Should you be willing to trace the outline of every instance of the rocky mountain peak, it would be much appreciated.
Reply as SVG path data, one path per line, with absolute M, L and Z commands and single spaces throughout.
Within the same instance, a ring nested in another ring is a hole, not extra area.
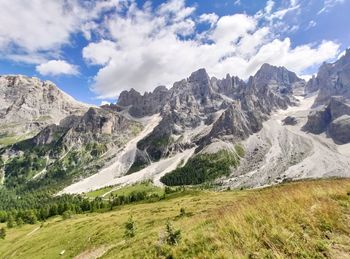
M 264 63 L 254 76 L 255 81 L 258 81 L 260 85 L 269 83 L 272 81 L 277 83 L 281 83 L 285 85 L 290 85 L 296 82 L 301 80 L 295 73 L 288 70 L 284 67 L 280 66 L 280 67 L 275 66 Z
M 0 77 L 0 125 L 11 125 L 11 127 L 1 127 L 0 134 L 26 134 L 38 132 L 39 130 L 52 123 L 57 123 L 66 116 L 76 114 L 81 115 L 88 109 L 88 105 L 79 102 L 59 89 L 55 84 L 49 81 L 42 81 L 37 78 L 20 75 L 6 75 Z
M 350 100 L 350 50 L 348 49 L 344 55 L 337 61 L 333 63 L 325 63 L 321 66 L 315 79 L 313 79 L 315 86 L 314 88 L 318 90 L 319 88 L 319 93 L 314 103 L 314 107 L 321 105 L 325 105 L 329 104 L 332 96 L 342 96 Z
M 191 74 L 188 80 L 188 82 L 192 83 L 195 82 L 199 83 L 206 82 L 210 80 L 209 76 L 204 68 L 202 68 L 196 71 Z

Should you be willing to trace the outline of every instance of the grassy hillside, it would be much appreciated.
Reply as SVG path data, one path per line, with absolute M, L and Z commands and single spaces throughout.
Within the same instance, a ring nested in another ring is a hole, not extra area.
M 297 258 L 320 258 L 324 257 L 345 258 L 350 256 L 350 180 L 328 180 L 298 182 L 257 190 L 214 192 L 210 191 L 188 190 L 167 195 L 166 199 L 152 203 L 129 204 L 108 212 L 83 215 L 74 215 L 73 218 L 64 220 L 60 217 L 53 218 L 41 225 L 25 225 L 19 228 L 6 229 L 7 233 L 5 240 L 0 240 L 0 254 L 2 258 L 70 258 L 80 255 L 79 259 L 91 256 L 106 258 L 270 258 L 292 257 Z M 182 231 L 177 245 L 167 245 L 165 227 L 169 221 L 174 228 Z M 135 236 L 131 238 L 124 237 L 126 223 L 131 214 L 136 227 Z M 58 255 L 64 250 L 64 255 Z

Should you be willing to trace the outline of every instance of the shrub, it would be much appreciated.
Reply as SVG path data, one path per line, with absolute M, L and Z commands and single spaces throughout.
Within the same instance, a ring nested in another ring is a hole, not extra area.
M 134 237 L 136 233 L 135 234 L 136 230 L 136 226 L 134 221 L 131 215 L 128 220 L 125 224 L 125 232 L 124 234 L 125 238 L 132 238 Z
M 7 227 L 9 228 L 13 228 L 15 226 L 15 222 L 12 216 L 9 216 L 8 220 L 7 221 Z
M 0 231 L 0 237 L 1 239 L 5 239 L 6 235 L 6 231 L 5 228 L 1 228 Z
M 174 230 L 174 229 L 170 222 L 167 222 L 166 227 L 166 241 L 168 245 L 176 245 L 180 242 L 181 238 L 181 231 L 179 230 Z
M 62 216 L 63 220 L 70 219 L 71 218 L 73 214 L 72 211 L 68 210 L 66 211 L 62 214 Z
M 186 215 L 186 212 L 184 208 L 181 208 L 180 211 L 180 215 L 178 216 L 183 217 Z

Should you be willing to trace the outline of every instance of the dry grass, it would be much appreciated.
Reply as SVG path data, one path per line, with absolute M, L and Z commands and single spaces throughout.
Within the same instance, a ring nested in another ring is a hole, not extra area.
M 0 254 L 7 258 L 69 258 L 102 247 L 111 247 L 101 258 L 325 258 L 346 258 L 350 256 L 350 180 L 328 180 L 296 182 L 259 190 L 222 192 L 192 191 L 181 194 L 175 194 L 172 198 L 155 203 L 128 205 L 111 212 L 100 214 L 80 215 L 65 221 L 59 219 L 51 220 L 42 228 L 30 236 L 25 236 L 37 226 L 25 226 L 19 229 L 8 230 L 8 235 L 5 241 L 0 241 Z M 165 225 L 169 219 L 172 223 L 175 229 L 181 229 L 182 239 L 177 246 L 168 246 L 163 240 Z M 131 213 L 136 223 L 136 236 L 128 241 L 123 238 L 124 224 Z M 184 208 L 186 212 L 185 216 L 180 217 L 180 208 Z M 66 250 L 65 255 L 59 257 L 59 251 Z

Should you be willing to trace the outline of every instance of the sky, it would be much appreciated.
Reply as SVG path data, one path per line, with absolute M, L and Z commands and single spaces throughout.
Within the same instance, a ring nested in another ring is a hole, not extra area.
M 225 77 L 227 73 L 245 80 L 259 69 L 263 63 L 286 67 L 306 79 L 317 72 L 319 66 L 324 62 L 334 62 L 350 45 L 350 34 L 347 27 L 350 23 L 350 0 L 213 0 L 209 1 L 189 0 L 147 1 L 143 0 L 30 0 L 0 0 L 0 74 L 21 74 L 38 77 L 55 83 L 63 90 L 78 100 L 92 104 L 115 102 L 121 92 L 133 88 L 141 92 L 151 91 L 160 84 L 171 88 L 173 83 L 187 77 L 194 71 L 205 67 L 209 75 L 220 78 Z

